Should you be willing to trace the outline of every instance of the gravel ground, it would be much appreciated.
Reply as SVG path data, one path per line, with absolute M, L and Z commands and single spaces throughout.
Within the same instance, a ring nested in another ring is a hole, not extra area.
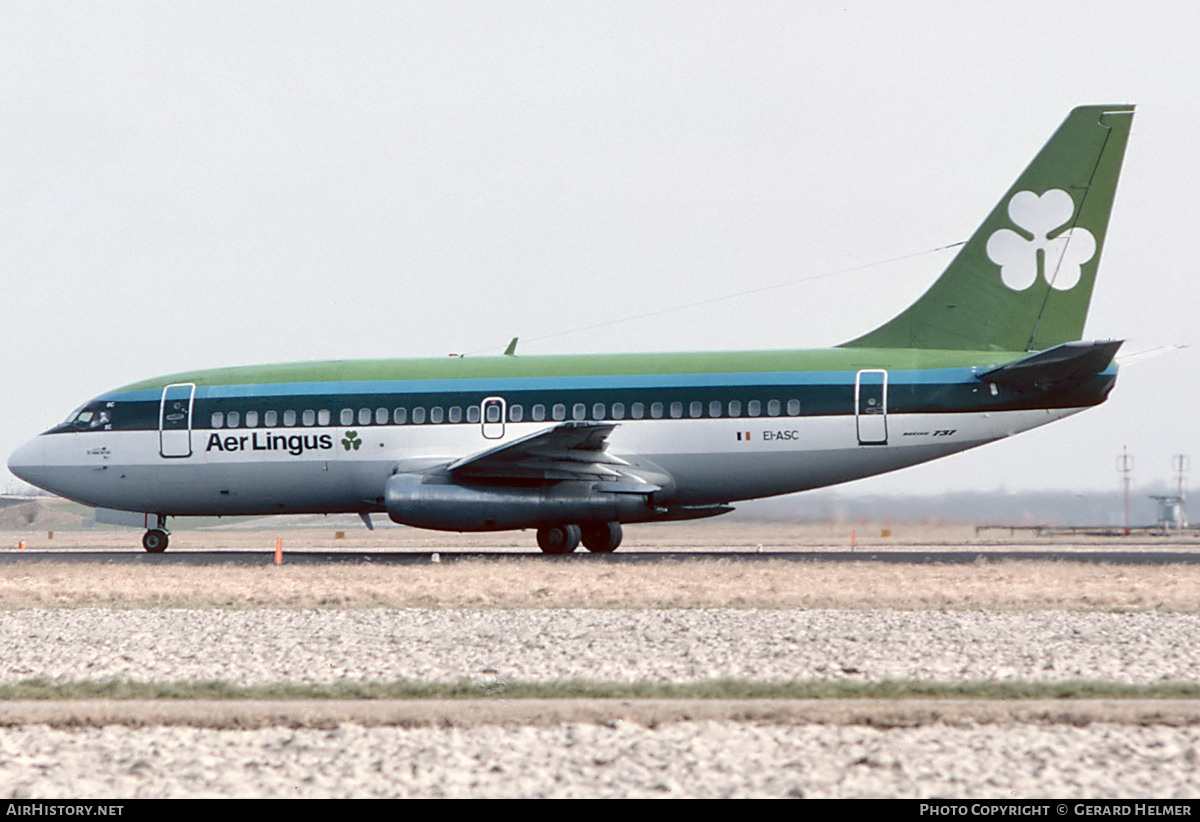
M 167 681 L 218 679 L 245 686 L 280 681 L 311 683 L 405 679 L 429 681 L 562 680 L 683 682 L 733 677 L 769 681 L 798 679 L 1039 680 L 1094 679 L 1130 683 L 1196 679 L 1200 668 L 1200 614 L 1148 613 L 933 611 L 833 611 L 701 609 L 675 610 L 331 610 L 323 611 L 129 610 L 79 609 L 0 612 L 0 682 L 42 677 L 54 681 L 120 679 Z
M 339 727 L 331 731 L 275 728 L 239 731 L 178 727 L 135 729 L 118 726 L 64 731 L 42 727 L 10 730 L 0 735 L 0 783 L 11 798 L 262 797 L 712 797 L 1189 798 L 1200 796 L 1200 729 L 1097 724 L 1085 727 L 1019 725 L 960 728 L 933 725 L 889 730 L 833 725 L 756 725 L 726 722 L 679 722 L 656 727 L 618 722 L 609 724 L 564 724 L 540 727 L 488 725 L 463 729 Z
M 407 728 L 346 723 L 333 730 L 276 727 L 237 731 L 174 725 L 59 728 L 41 724 L 0 729 L 0 795 L 17 798 L 107 797 L 582 796 L 1200 797 L 1200 727 L 1095 723 L 1080 727 L 1015 722 L 878 729 L 860 725 L 695 721 L 644 724 L 620 721 Z M 798 679 L 1051 680 L 1083 678 L 1135 683 L 1196 679 L 1200 658 L 1195 642 L 1200 616 L 1194 614 L 1061 612 L 756 610 L 158 610 L 67 609 L 0 612 L 0 678 L 183 680 L 220 679 L 243 685 L 278 681 L 563 679 L 685 681 L 732 677 L 766 680 Z

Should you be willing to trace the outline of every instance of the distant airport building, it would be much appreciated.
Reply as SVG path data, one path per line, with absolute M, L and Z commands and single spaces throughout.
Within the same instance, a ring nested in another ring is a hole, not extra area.
M 1158 507 L 1157 526 L 1165 530 L 1182 530 L 1188 527 L 1187 519 L 1184 504 L 1184 498 L 1180 495 L 1172 496 L 1151 496 L 1157 503 Z

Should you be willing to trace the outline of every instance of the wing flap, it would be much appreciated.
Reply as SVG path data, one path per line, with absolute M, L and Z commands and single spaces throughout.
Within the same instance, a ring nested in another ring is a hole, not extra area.
M 628 462 L 605 451 L 608 437 L 617 424 L 590 422 L 565 422 L 553 427 L 460 459 L 447 466 L 447 470 L 457 479 L 501 479 L 553 481 L 592 480 L 614 484 L 602 489 L 628 493 L 649 493 L 661 487 L 647 482 L 625 470 L 630 467 Z

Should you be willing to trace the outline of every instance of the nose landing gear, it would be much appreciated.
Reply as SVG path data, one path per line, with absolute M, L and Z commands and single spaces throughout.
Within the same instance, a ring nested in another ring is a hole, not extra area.
M 157 515 L 157 527 L 149 530 L 145 533 L 142 539 L 143 548 L 150 553 L 161 553 L 165 551 L 169 543 L 168 532 L 165 526 L 166 520 L 166 516 L 162 515 Z
M 163 553 L 166 549 L 169 541 L 167 532 L 157 529 L 153 529 L 146 532 L 142 539 L 142 545 L 147 552 L 154 553 Z

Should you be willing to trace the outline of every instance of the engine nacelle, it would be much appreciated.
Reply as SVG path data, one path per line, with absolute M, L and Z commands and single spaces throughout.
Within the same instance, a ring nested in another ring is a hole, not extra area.
M 457 484 L 444 475 L 396 474 L 389 479 L 385 488 L 385 505 L 389 517 L 397 523 L 434 530 L 459 531 L 490 531 L 597 522 L 630 522 L 653 518 L 655 510 L 646 494 L 607 493 L 594 490 L 592 482 L 561 482 L 553 485 L 524 488 L 503 486 Z

